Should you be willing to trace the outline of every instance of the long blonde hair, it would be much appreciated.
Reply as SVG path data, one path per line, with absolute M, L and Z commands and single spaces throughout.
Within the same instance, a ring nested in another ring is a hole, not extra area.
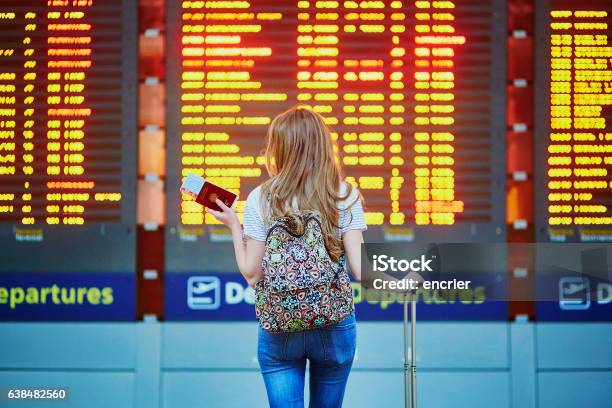
M 262 213 L 266 219 L 291 216 L 296 212 L 315 211 L 320 214 L 325 244 L 331 258 L 336 260 L 343 254 L 343 246 L 338 233 L 339 223 L 338 202 L 349 197 L 353 186 L 346 182 L 345 194 L 340 195 L 340 184 L 344 178 L 338 158 L 334 148 L 335 144 L 322 116 L 304 105 L 298 105 L 274 117 L 268 129 L 265 156 L 266 167 L 271 178 L 262 184 Z

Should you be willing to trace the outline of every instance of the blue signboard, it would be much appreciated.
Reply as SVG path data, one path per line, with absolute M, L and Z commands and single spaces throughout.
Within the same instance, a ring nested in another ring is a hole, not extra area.
M 537 247 L 536 256 L 536 296 L 539 301 L 536 305 L 536 318 L 540 321 L 612 321 L 612 269 L 609 261 L 612 257 L 612 244 L 541 244 Z
M 134 320 L 136 308 L 135 273 L 58 273 L 54 272 L 36 273 L 4 273 L 0 273 L 0 321 L 105 321 Z
M 555 276 L 547 275 L 538 279 L 538 287 L 542 290 L 546 289 L 558 292 L 558 301 L 538 301 L 536 305 L 536 316 L 538 321 L 612 321 L 612 284 L 606 281 L 602 281 L 591 276 L 580 276 L 573 274 L 560 274 Z
M 254 290 L 248 286 L 242 276 L 236 273 L 167 273 L 165 279 L 165 302 L 164 319 L 169 320 L 255 320 Z M 422 294 L 419 299 L 419 319 L 430 320 L 508 320 L 508 302 L 488 299 L 485 287 L 476 286 L 471 292 L 465 291 L 460 298 L 452 299 L 442 296 Z M 353 287 L 357 318 L 364 320 L 400 320 L 403 316 L 403 298 L 393 293 L 387 293 L 365 288 L 358 283 L 353 283 Z

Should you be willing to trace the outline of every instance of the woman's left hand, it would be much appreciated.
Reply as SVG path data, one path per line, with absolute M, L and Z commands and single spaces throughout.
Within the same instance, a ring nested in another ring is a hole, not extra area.
M 218 199 L 214 202 L 220 207 L 222 211 L 218 211 L 208 208 L 207 207 L 207 211 L 211 213 L 217 220 L 221 222 L 232 230 L 236 228 L 240 228 L 240 222 L 234 210 L 224 204 L 221 200 Z

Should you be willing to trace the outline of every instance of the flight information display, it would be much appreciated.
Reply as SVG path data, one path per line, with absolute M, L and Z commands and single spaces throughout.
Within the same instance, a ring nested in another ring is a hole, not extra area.
M 5 0 L 0 3 L 0 172 L 0 239 L 4 252 L 0 270 L 13 271 L 51 270 L 61 267 L 61 271 L 116 270 L 134 270 L 135 226 L 136 132 L 136 10 L 132 2 L 119 0 Z
M 569 242 L 603 242 L 612 241 L 612 127 L 612 30 L 610 26 L 612 7 L 611 2 L 554 0 L 538 3 L 536 27 L 539 31 L 536 52 L 536 117 L 540 119 L 536 123 L 536 181 L 538 185 L 536 199 L 538 241 Z
M 267 177 L 262 151 L 268 126 L 275 115 L 296 104 L 305 104 L 321 114 L 331 128 L 348 181 L 360 189 L 366 202 L 367 241 L 492 241 L 505 239 L 505 14 L 505 1 L 489 0 L 435 1 L 173 1 L 168 1 L 167 81 L 168 85 L 167 223 L 166 256 L 168 271 L 211 266 L 210 256 L 216 257 L 219 269 L 234 268 L 232 258 L 218 255 L 228 247 L 217 244 L 230 238 L 229 232 L 189 197 L 179 194 L 180 183 L 189 171 L 238 193 L 237 213 L 242 214 L 247 194 Z M 191 250 L 203 256 L 190 257 Z

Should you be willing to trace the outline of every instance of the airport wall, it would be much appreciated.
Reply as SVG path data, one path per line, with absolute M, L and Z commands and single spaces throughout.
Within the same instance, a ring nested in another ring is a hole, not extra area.
M 0 323 L 0 387 L 69 387 L 69 401 L 52 403 L 54 407 L 155 408 L 194 407 L 221 408 L 266 406 L 265 390 L 256 361 L 256 324 L 249 322 L 233 323 L 190 322 L 172 323 L 147 321 L 132 323 Z M 452 406 L 456 408 L 536 408 L 610 408 L 612 399 L 612 325 L 599 323 L 469 323 L 423 322 L 418 325 L 417 339 L 418 395 L 420 408 Z M 403 348 L 402 325 L 398 322 L 363 322 L 358 325 L 358 349 L 345 400 L 345 407 L 401 407 L 403 402 Z M 18 407 L 24 404 L 6 403 L 2 407 Z

